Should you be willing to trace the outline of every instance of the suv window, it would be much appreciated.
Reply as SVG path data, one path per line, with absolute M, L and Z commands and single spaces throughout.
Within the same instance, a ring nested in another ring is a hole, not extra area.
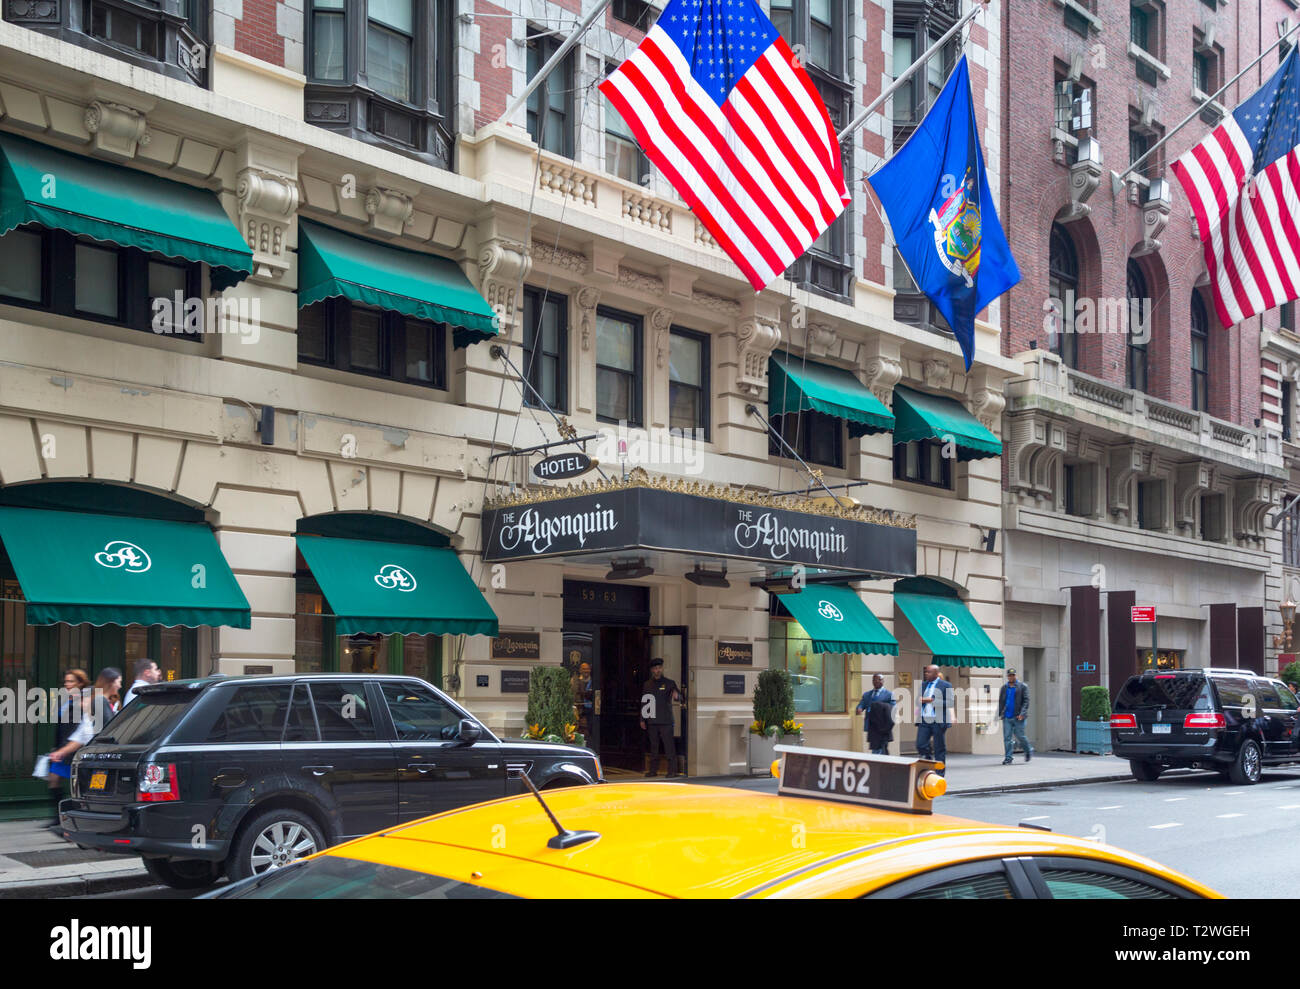
M 1164 709 L 1210 711 L 1212 707 L 1207 681 L 1203 676 L 1186 676 L 1156 677 L 1141 676 L 1132 678 L 1123 686 L 1115 702 L 1115 710 L 1154 709 Z
M 1241 707 L 1249 704 L 1254 705 L 1254 700 L 1250 689 L 1251 685 L 1249 681 L 1243 678 L 1224 678 L 1216 678 L 1214 682 L 1221 705 L 1225 707 Z M 1247 701 L 1246 697 L 1251 697 L 1251 701 Z
M 318 741 L 318 732 L 309 689 L 307 683 L 299 683 L 294 685 L 283 737 L 283 741 Z
M 206 736 L 207 742 L 276 742 L 280 740 L 289 704 L 290 684 L 250 684 L 238 687 L 231 693 L 230 699 Z
M 1276 709 L 1280 707 L 1282 703 L 1277 691 L 1272 684 L 1266 681 L 1260 681 L 1255 684 L 1255 689 L 1261 708 L 1272 708 Z
M 384 683 L 381 688 L 388 705 L 399 740 L 435 739 L 453 739 L 457 736 L 461 715 L 430 691 L 414 685 L 399 683 Z
M 373 741 L 378 737 L 372 713 L 369 709 L 364 681 L 349 683 L 312 683 L 311 690 L 321 741 Z
M 169 734 L 183 718 L 198 694 L 190 691 L 168 691 L 163 693 L 149 694 L 138 694 L 126 708 L 114 718 L 94 740 L 98 742 L 113 742 L 124 745 L 151 744 Z
M 1290 688 L 1286 684 L 1275 681 L 1271 683 L 1277 694 L 1280 701 L 1280 707 L 1284 709 L 1293 710 L 1300 708 L 1300 703 Z

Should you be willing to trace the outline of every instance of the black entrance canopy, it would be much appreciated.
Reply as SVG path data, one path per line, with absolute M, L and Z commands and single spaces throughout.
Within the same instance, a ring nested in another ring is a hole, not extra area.
M 530 492 L 516 498 L 487 503 L 483 514 L 484 558 L 488 562 L 646 551 L 813 566 L 902 576 L 915 574 L 916 531 L 913 517 L 875 509 L 814 506 L 808 502 L 714 485 L 651 480 L 642 472 L 634 471 L 631 479 Z

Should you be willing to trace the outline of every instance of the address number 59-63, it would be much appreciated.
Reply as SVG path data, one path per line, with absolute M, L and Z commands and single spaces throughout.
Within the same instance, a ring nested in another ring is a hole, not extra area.
M 838 790 L 842 784 L 845 792 L 869 795 L 869 764 L 836 759 L 821 758 L 818 764 L 818 788 L 824 790 Z

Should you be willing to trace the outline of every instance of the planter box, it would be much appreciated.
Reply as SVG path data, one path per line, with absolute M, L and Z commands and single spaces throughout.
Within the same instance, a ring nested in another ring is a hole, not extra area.
M 757 735 L 751 732 L 748 736 L 749 741 L 748 754 L 749 773 L 768 773 L 772 762 L 776 758 L 775 747 L 778 743 L 778 739 L 768 735 Z
M 1085 721 L 1076 719 L 1076 753 L 1093 753 L 1105 755 L 1112 755 L 1111 738 L 1111 731 L 1109 721 Z

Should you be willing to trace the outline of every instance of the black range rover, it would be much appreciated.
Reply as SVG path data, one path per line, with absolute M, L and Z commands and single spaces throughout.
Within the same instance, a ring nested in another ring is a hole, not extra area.
M 521 792 L 526 785 L 507 771 L 524 771 L 539 789 L 601 782 L 601 766 L 593 752 L 575 746 L 500 740 L 439 690 L 416 678 L 378 675 L 302 674 L 290 676 L 216 677 L 149 685 L 72 760 L 72 798 L 62 802 L 59 815 L 66 835 L 81 847 L 141 856 L 155 880 L 174 887 L 199 888 L 215 883 L 224 872 L 237 881 L 345 840 L 454 808 Z
M 1111 718 L 1113 754 L 1129 760 L 1132 774 L 1137 780 L 1154 781 L 1167 767 L 1214 769 L 1237 785 L 1256 783 L 1264 766 L 1300 761 L 1300 702 L 1286 683 L 1242 669 L 1208 668 L 1173 671 L 1149 671 L 1129 678 L 1118 693 Z

